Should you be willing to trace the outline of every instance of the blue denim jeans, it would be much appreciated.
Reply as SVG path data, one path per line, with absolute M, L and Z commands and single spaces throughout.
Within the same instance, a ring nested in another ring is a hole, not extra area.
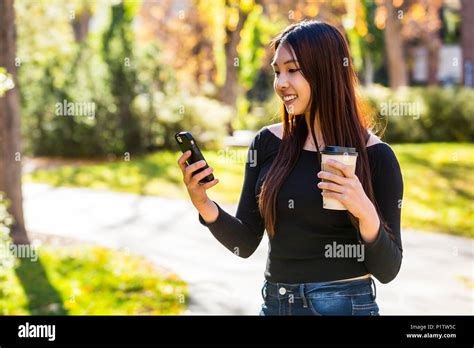
M 259 315 L 265 316 L 272 315 L 330 315 L 349 316 L 358 315 L 375 316 L 379 315 L 379 308 L 375 301 L 376 295 L 375 283 L 371 277 L 363 279 L 348 281 L 337 281 L 297 284 L 272 283 L 265 280 L 264 284 L 261 290 L 264 302 Z M 375 286 L 372 291 L 372 284 Z

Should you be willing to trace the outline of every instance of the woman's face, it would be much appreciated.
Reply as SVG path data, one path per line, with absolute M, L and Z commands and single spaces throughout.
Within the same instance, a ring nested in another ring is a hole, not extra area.
M 286 45 L 279 45 L 276 51 L 272 64 L 273 69 L 275 73 L 274 88 L 276 93 L 281 98 L 285 105 L 287 112 L 294 115 L 303 114 L 309 109 L 311 96 L 311 89 L 309 84 L 303 76 L 297 61 L 294 61 L 290 52 Z

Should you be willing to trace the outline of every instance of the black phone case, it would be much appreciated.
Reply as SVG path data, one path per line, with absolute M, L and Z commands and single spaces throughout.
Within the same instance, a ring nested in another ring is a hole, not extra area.
M 175 138 L 180 148 L 183 153 L 191 149 L 191 155 L 186 162 L 188 165 L 192 164 L 201 160 L 205 160 L 198 146 L 191 133 L 187 132 L 179 132 L 175 134 Z M 212 173 L 200 180 L 199 182 L 203 184 L 207 182 L 211 182 L 215 179 Z M 206 160 L 206 163 L 204 167 L 200 168 L 193 172 L 193 176 L 209 167 Z

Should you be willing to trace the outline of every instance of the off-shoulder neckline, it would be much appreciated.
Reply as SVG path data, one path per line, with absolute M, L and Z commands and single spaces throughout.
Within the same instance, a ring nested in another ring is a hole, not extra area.
M 283 140 L 275 134 L 267 127 L 263 128 L 266 129 L 270 134 L 281 142 Z M 368 147 L 365 148 L 369 149 L 373 148 L 377 145 L 389 145 L 383 142 L 379 142 L 381 143 L 377 143 Z M 302 151 L 316 153 L 317 151 L 302 149 Z

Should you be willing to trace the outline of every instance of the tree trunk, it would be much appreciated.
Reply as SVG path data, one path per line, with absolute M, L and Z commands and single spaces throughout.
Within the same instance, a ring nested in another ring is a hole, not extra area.
M 442 5 L 442 0 L 435 1 L 430 1 L 428 7 L 429 18 L 433 25 L 431 30 L 427 30 L 424 40 L 425 42 L 425 46 L 428 51 L 428 86 L 438 86 L 438 72 L 440 60 L 440 51 L 442 47 L 442 40 L 440 30 L 442 21 L 441 17 L 442 17 L 441 11 Z M 437 26 L 436 23 L 440 23 Z
M 12 78 L 15 84 L 14 88 L 5 92 L 4 96 L 0 97 L 0 191 L 4 191 L 11 204 L 8 210 L 15 220 L 11 230 L 12 239 L 15 244 L 25 244 L 29 242 L 24 223 L 22 200 L 21 175 L 21 148 L 20 125 L 20 103 L 18 82 L 15 62 L 16 48 L 15 14 L 14 11 L 13 0 L 2 0 L 0 3 L 0 66 L 5 67 L 8 73 L 12 75 Z
M 370 53 L 371 52 L 366 52 L 365 56 L 364 54 L 365 61 L 364 78 L 364 82 L 365 86 L 372 86 L 374 81 L 374 67 L 372 57 Z
M 385 0 L 385 6 L 387 10 L 386 26 L 384 31 L 385 45 L 387 56 L 388 71 L 391 88 L 396 88 L 408 85 L 408 79 L 404 49 L 401 33 L 401 25 L 396 8 L 393 7 L 392 0 Z
M 428 86 L 438 86 L 438 74 L 439 60 L 440 50 L 442 45 L 441 40 L 439 36 L 439 32 L 435 31 L 428 34 L 428 39 L 425 44 L 428 52 Z
M 239 64 L 237 51 L 237 47 L 241 38 L 240 33 L 249 14 L 239 10 L 239 19 L 236 27 L 233 31 L 226 27 L 226 41 L 224 45 L 226 64 L 226 79 L 220 93 L 220 100 L 227 105 L 231 106 L 232 108 L 236 109 L 236 104 L 238 93 L 238 70 Z M 233 132 L 230 120 L 227 126 L 227 131 L 230 136 Z
M 463 62 L 463 75 L 462 79 L 464 87 L 474 88 L 474 71 L 473 73 L 474 65 L 474 41 L 472 37 L 472 33 L 474 32 L 474 2 L 471 0 L 461 0 L 462 8 L 461 12 L 462 16 L 461 25 L 461 39 Z
M 91 12 L 89 8 L 88 7 L 84 7 L 82 12 L 77 15 L 72 22 L 72 26 L 75 39 L 76 42 L 79 43 L 83 42 L 87 37 L 89 30 L 89 23 L 91 16 Z

